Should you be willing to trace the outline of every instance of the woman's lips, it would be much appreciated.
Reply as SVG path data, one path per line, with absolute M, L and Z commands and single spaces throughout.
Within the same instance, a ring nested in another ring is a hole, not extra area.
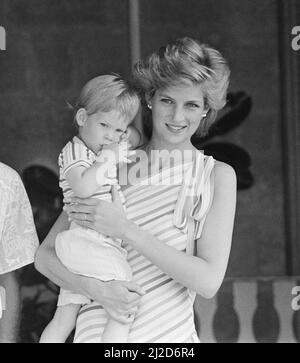
M 170 132 L 178 134 L 184 132 L 187 127 L 186 125 L 178 125 L 166 124 L 167 127 L 169 131 L 172 131 Z
M 184 131 L 187 127 L 187 125 L 180 125 L 166 124 L 167 128 L 173 132 L 180 132 Z

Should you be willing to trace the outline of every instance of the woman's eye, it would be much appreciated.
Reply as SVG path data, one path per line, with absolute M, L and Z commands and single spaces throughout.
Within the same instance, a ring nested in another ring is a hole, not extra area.
M 192 103 L 188 103 L 188 107 L 193 108 L 199 108 L 199 105 Z
M 101 126 L 104 127 L 108 127 L 108 125 L 104 123 L 100 123 Z
M 162 101 L 162 102 L 170 105 L 171 103 L 172 105 L 172 100 L 164 98 L 160 100 Z

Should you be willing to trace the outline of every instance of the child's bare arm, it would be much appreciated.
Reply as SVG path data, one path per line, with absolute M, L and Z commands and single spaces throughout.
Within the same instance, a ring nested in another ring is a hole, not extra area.
M 99 188 L 100 183 L 99 182 L 99 175 L 100 173 L 104 175 L 107 170 L 105 165 L 108 165 L 104 162 L 96 162 L 88 168 L 81 166 L 77 166 L 72 168 L 66 175 L 66 179 L 76 196 L 82 198 L 86 198 L 92 196 Z

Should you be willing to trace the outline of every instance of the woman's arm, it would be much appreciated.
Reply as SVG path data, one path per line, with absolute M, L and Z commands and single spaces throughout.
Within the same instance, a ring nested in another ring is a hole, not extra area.
M 64 211 L 56 221 L 46 238 L 36 253 L 35 262 L 36 269 L 45 276 L 59 286 L 67 290 L 71 290 L 89 297 L 93 300 L 99 302 L 107 311 L 110 315 L 121 322 L 127 323 L 127 315 L 133 313 L 138 305 L 140 298 L 144 293 L 136 283 L 132 282 L 120 282 L 118 281 L 106 282 L 74 274 L 64 267 L 58 258 L 55 251 L 55 242 L 57 234 L 69 228 L 69 224 L 67 215 Z
M 215 187 L 213 203 L 206 219 L 201 237 L 197 242 L 197 256 L 190 256 L 163 243 L 155 237 L 146 231 L 142 230 L 135 224 L 131 224 L 131 227 L 125 231 L 123 238 L 142 254 L 175 280 L 206 298 L 212 298 L 217 292 L 223 281 L 227 266 L 231 247 L 236 201 L 236 178 L 235 173 L 232 168 L 225 164 L 218 164 L 215 169 Z
M 116 201 L 118 195 L 114 191 L 114 202 L 111 208 L 101 203 L 90 207 L 85 206 L 85 212 L 90 213 L 89 217 L 90 221 L 81 223 L 102 233 L 119 237 L 126 241 L 159 268 L 175 280 L 206 298 L 210 298 L 214 296 L 222 283 L 228 262 L 231 245 L 236 203 L 236 176 L 234 170 L 225 163 L 217 163 L 215 170 L 215 186 L 213 203 L 207 217 L 201 238 L 197 242 L 197 256 L 190 256 L 167 245 L 151 234 L 127 219 L 120 207 L 120 201 Z M 82 207 L 77 205 L 68 210 L 75 212 L 72 217 L 77 221 L 78 213 Z M 119 220 L 117 228 L 115 222 Z

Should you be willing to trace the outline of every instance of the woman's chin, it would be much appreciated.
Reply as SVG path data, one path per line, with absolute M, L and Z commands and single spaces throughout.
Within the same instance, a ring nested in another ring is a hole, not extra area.
M 189 134 L 188 130 L 185 130 L 177 133 L 175 132 L 168 132 L 165 136 L 166 140 L 167 140 L 171 143 L 177 144 L 178 143 L 180 144 L 186 142 L 186 141 L 191 139 L 191 137 Z
M 169 137 L 165 139 L 165 145 L 167 149 L 167 145 L 172 148 L 175 149 L 177 148 L 180 149 L 189 142 L 191 138 L 185 137 L 176 137 L 172 136 L 174 137 Z

